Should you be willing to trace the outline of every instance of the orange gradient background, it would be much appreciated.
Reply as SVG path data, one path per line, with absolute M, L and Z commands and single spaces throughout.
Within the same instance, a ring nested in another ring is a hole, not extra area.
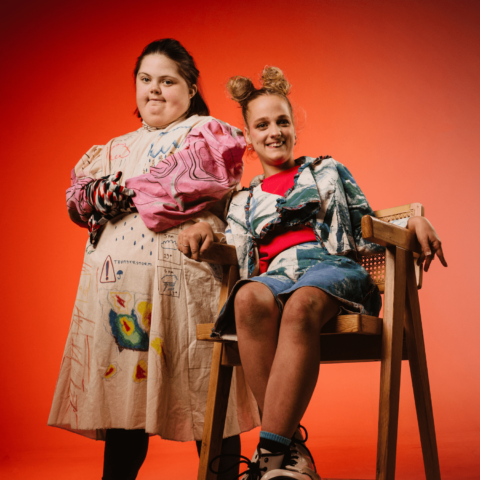
M 46 425 L 82 265 L 86 232 L 70 222 L 65 207 L 65 189 L 69 186 L 70 170 L 87 149 L 140 126 L 133 114 L 135 104 L 132 71 L 136 57 L 148 42 L 165 36 L 179 39 L 193 55 L 200 70 L 204 93 L 213 116 L 242 127 L 240 111 L 226 96 L 225 84 L 231 74 L 257 76 L 266 64 L 282 67 L 293 86 L 291 97 L 298 115 L 299 137 L 296 154 L 315 156 L 329 154 L 349 167 L 374 209 L 420 201 L 441 237 L 449 267 L 444 270 L 436 260 L 427 276 L 420 294 L 442 474 L 444 479 L 480 479 L 479 354 L 479 254 L 480 2 L 473 0 L 316 0 L 261 2 L 149 2 L 103 1 L 47 2 L 4 2 L 1 14 L 2 86 L 2 255 L 1 296 L 4 313 L 1 320 L 0 477 L 7 479 L 101 479 L 103 445 Z M 310 433 L 309 445 L 323 478 L 374 478 L 380 365 L 376 364 L 325 365 L 304 421 Z M 397 465 L 398 479 L 424 479 L 408 364 L 403 363 Z M 139 479 L 194 479 L 198 462 L 194 445 L 163 441 L 155 436 Z M 259 430 L 242 435 L 244 455 L 252 456 Z M 247 160 L 243 184 L 261 171 L 257 161 Z

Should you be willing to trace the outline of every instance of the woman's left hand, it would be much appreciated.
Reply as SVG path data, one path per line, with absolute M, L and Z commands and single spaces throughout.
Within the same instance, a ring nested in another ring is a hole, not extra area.
M 443 253 L 441 241 L 431 223 L 424 217 L 417 216 L 409 218 L 407 228 L 415 233 L 422 249 L 422 253 L 418 259 L 416 264 L 421 265 L 425 260 L 424 269 L 426 273 L 428 271 L 431 263 L 434 259 L 436 254 L 444 267 L 448 266 Z
M 215 240 L 215 235 L 210 224 L 206 222 L 199 222 L 182 231 L 178 236 L 177 247 L 182 253 L 188 257 L 198 261 L 201 254 L 204 253 Z

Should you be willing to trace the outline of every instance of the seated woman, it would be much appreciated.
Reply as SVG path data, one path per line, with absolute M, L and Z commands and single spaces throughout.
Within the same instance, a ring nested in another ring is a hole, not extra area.
M 317 381 L 320 362 L 320 332 L 324 324 L 341 311 L 378 315 L 381 308 L 381 298 L 378 288 L 365 269 L 356 262 L 358 254 L 376 253 L 384 249 L 361 238 L 361 217 L 374 214 L 365 197 L 346 167 L 330 157 L 304 157 L 294 160 L 293 151 L 296 140 L 295 123 L 288 95 L 290 86 L 280 70 L 267 66 L 262 75 L 263 86 L 257 90 L 249 78 L 232 77 L 227 86 L 233 99 L 240 103 L 244 117 L 247 148 L 255 150 L 262 164 L 264 175 L 254 179 L 249 189 L 236 194 L 231 201 L 228 216 L 227 242 L 235 245 L 242 279 L 236 284 L 216 324 L 216 331 L 219 335 L 227 333 L 234 317 L 241 360 L 247 381 L 253 392 L 262 415 L 260 441 L 244 479 L 293 478 L 307 480 L 320 479 L 299 427 L 300 422 L 309 403 Z M 414 231 L 422 245 L 423 253 L 420 262 L 426 257 L 425 271 L 436 254 L 446 267 L 439 239 L 430 223 L 421 216 L 395 222 Z M 179 235 L 179 250 L 195 259 L 214 240 L 210 225 L 198 223 Z

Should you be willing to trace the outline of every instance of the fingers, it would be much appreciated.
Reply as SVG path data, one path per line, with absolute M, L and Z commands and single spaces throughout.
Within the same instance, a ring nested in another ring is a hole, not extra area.
M 109 188 L 109 199 L 115 201 L 121 201 L 126 197 L 131 197 L 135 196 L 135 192 L 133 190 L 117 184 L 112 183 Z
M 417 260 L 417 265 L 421 265 L 424 261 L 424 269 L 426 273 L 429 270 L 430 266 L 436 255 L 440 260 L 443 266 L 447 267 L 447 263 L 444 257 L 440 239 L 435 230 L 428 220 L 423 217 L 412 217 L 411 221 L 413 219 L 417 220 L 411 224 L 416 234 L 419 243 L 422 249 L 422 253 Z M 409 229 L 410 227 L 410 221 L 409 223 Z
M 419 266 L 423 264 L 426 260 L 425 266 L 427 269 L 427 264 L 429 265 L 431 260 L 427 260 L 431 254 L 431 249 L 429 244 L 428 237 L 427 235 L 422 235 L 422 233 L 418 231 L 417 236 L 418 242 L 419 242 L 422 249 L 422 252 L 420 256 L 417 260 L 417 265 Z
M 179 234 L 177 242 L 177 248 L 185 255 L 193 260 L 200 261 L 200 257 L 210 246 L 213 241 L 214 243 L 214 234 L 210 225 L 206 222 L 199 222 L 194 225 L 184 230 Z
M 183 236 L 180 244 L 180 236 L 177 244 L 177 248 L 186 256 L 194 260 L 199 261 L 200 251 L 200 247 L 202 244 L 201 238 Z
M 118 183 L 119 182 L 121 178 L 123 173 L 122 171 L 119 171 L 114 174 L 110 175 L 108 179 L 111 182 L 113 182 Z
M 422 252 L 421 255 L 419 257 L 416 262 L 418 266 L 420 266 L 424 263 L 425 259 L 425 255 L 422 250 Z
M 424 267 L 424 271 L 427 273 L 430 267 L 431 262 L 434 260 L 435 256 L 431 254 L 427 256 L 426 259 Z
M 122 192 L 124 196 L 133 197 L 136 195 L 135 191 L 131 189 L 124 187 L 124 188 L 123 192 Z
M 190 245 L 185 237 L 184 233 L 182 232 L 178 235 L 177 242 L 177 249 L 190 259 L 191 256 Z
M 444 257 L 443 251 L 441 247 L 437 249 L 435 253 L 437 253 L 436 254 L 444 267 L 448 267 L 448 265 Z
M 200 254 L 202 254 L 206 252 L 210 246 L 214 241 L 214 238 L 213 233 L 209 232 L 208 232 L 204 238 L 200 249 Z

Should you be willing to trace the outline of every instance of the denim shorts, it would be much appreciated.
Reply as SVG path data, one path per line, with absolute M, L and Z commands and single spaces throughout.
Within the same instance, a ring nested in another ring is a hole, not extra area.
M 347 257 L 328 254 L 326 249 L 316 242 L 310 242 L 294 246 L 282 252 L 273 259 L 265 273 L 249 279 L 240 280 L 234 287 L 217 320 L 214 333 L 221 335 L 234 333 L 234 302 L 235 296 L 241 286 L 249 282 L 258 282 L 267 286 L 274 296 L 281 312 L 289 296 L 296 290 L 303 287 L 316 287 L 339 300 L 343 313 L 357 313 L 378 316 L 382 305 L 380 293 L 377 286 L 366 270 L 359 264 Z

